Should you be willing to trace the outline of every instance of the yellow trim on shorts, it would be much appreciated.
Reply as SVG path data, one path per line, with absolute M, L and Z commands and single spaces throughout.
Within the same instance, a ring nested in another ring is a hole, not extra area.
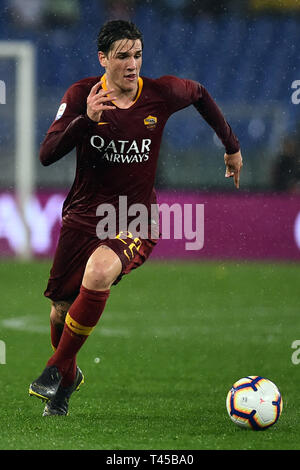
M 70 330 L 76 334 L 79 335 L 89 336 L 94 328 L 95 327 L 91 327 L 82 325 L 76 321 L 67 313 L 65 320 L 65 322 Z

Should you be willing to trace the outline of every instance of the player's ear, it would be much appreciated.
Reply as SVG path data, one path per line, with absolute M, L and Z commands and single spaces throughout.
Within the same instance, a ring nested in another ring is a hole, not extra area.
M 98 58 L 101 66 L 105 68 L 107 65 L 107 58 L 105 54 L 101 51 L 99 51 L 98 54 Z

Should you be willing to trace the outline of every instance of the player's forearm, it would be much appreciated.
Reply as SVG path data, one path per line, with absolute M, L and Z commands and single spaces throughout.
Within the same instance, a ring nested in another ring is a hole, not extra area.
M 206 89 L 202 86 L 202 96 L 198 102 L 194 103 L 195 107 L 205 120 L 214 130 L 222 142 L 226 150 L 226 153 L 231 154 L 235 153 L 240 149 L 239 142 L 237 138 L 234 134 L 230 126 L 225 119 L 220 109 L 210 95 Z
M 46 135 L 46 137 L 41 145 L 39 157 L 41 162 L 45 167 L 59 160 L 71 151 L 81 140 L 85 134 L 85 133 L 93 123 L 87 116 L 81 115 L 76 118 L 70 123 L 66 129 L 62 131 L 52 132 Z

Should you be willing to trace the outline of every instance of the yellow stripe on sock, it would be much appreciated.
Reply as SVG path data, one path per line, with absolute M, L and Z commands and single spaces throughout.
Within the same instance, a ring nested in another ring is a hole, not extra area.
M 94 327 L 91 327 L 82 325 L 76 321 L 67 313 L 65 320 L 65 322 L 71 331 L 78 335 L 82 335 L 86 336 L 90 335 Z

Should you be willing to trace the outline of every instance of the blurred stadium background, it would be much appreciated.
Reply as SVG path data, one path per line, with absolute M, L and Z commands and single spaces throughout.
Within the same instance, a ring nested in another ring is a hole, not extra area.
M 129 19 L 137 23 L 146 38 L 142 74 L 152 77 L 172 74 L 197 80 L 204 84 L 217 101 L 240 140 L 245 161 L 242 177 L 240 194 L 267 193 L 279 192 L 296 196 L 300 189 L 299 149 L 300 135 L 300 117 L 297 92 L 300 66 L 299 42 L 300 34 L 300 2 L 296 0 L 229 0 L 225 1 L 187 0 L 123 0 L 116 1 L 96 0 L 2 0 L 0 19 L 0 55 L 0 78 L 6 87 L 6 102 L 0 106 L 0 187 L 2 191 L 18 190 L 22 205 L 27 191 L 54 190 L 66 191 L 74 180 L 75 158 L 65 158 L 48 169 L 43 168 L 38 161 L 38 148 L 55 115 L 64 91 L 76 80 L 101 73 L 97 58 L 96 39 L 99 28 L 105 20 L 116 18 Z M 224 178 L 223 150 L 213 132 L 199 116 L 193 106 L 171 117 L 165 130 L 157 178 L 157 187 L 162 190 L 185 190 L 228 192 L 235 190 Z M 30 43 L 34 60 L 33 66 L 34 88 L 31 102 L 26 84 L 18 85 L 16 71 L 21 58 L 3 57 L 9 46 L 17 41 Z M 7 219 L 7 199 L 2 200 L 1 220 Z M 2 252 L 11 250 L 14 240 L 8 244 L 1 236 Z M 32 145 L 28 140 L 28 133 L 32 133 Z M 22 100 L 23 106 L 20 111 L 17 105 Z
M 299 137 L 300 119 L 299 107 L 291 104 L 292 82 L 297 79 L 300 66 L 299 42 L 300 30 L 299 26 L 300 10 L 299 1 L 283 0 L 202 1 L 198 0 L 129 1 L 81 0 L 1 0 L 0 39 L 10 41 L 29 40 L 36 48 L 36 147 L 40 143 L 55 114 L 61 97 L 70 84 L 83 77 L 99 74 L 96 44 L 97 31 L 105 20 L 118 17 L 130 19 L 137 23 L 146 38 L 142 74 L 152 77 L 172 74 L 197 80 L 204 84 L 221 106 L 240 139 L 247 162 L 243 174 L 243 188 L 255 189 L 273 189 L 272 168 L 284 136 Z M 223 188 L 227 184 L 219 175 L 220 159 L 216 157 L 218 147 L 206 125 L 201 124 L 193 108 L 174 116 L 167 127 L 161 161 L 158 184 L 164 187 Z M 10 165 L 14 141 L 14 109 L 13 102 L 15 97 L 14 62 L 1 60 L 0 77 L 7 85 L 7 106 L 1 107 L 1 185 L 9 187 L 13 183 Z M 66 160 L 48 172 L 36 165 L 36 185 L 62 187 L 72 181 L 73 169 Z
M 184 449 L 215 448 L 299 448 L 299 382 L 291 356 L 299 328 L 300 187 L 300 0 L 0 0 L 0 338 L 7 346 L 7 367 L 1 367 L 0 391 L 2 432 L 1 448 L 125 448 Z M 157 182 L 159 202 L 205 204 L 204 248 L 198 251 L 186 251 L 185 240 L 160 241 L 152 257 L 165 261 L 146 264 L 146 268 L 130 275 L 118 287 L 118 295 L 112 295 L 107 314 L 79 358 L 88 379 L 85 391 L 74 397 L 70 418 L 59 425 L 39 420 L 39 427 L 31 425 L 41 414 L 40 403 L 27 405 L 26 389 L 49 355 L 48 303 L 43 294 L 59 229 L 61 205 L 73 181 L 75 166 L 74 153 L 49 167 L 42 167 L 38 159 L 39 146 L 56 113 L 65 90 L 74 82 L 84 77 L 101 74 L 97 58 L 96 36 L 103 21 L 116 18 L 131 19 L 144 32 L 145 44 L 142 74 L 154 78 L 166 74 L 195 79 L 202 83 L 216 100 L 239 138 L 245 162 L 239 192 L 224 176 L 223 150 L 213 132 L 192 107 L 173 115 L 166 126 L 160 158 Z M 232 383 L 246 374 L 260 374 L 272 379 L 282 390 L 285 405 L 282 421 L 271 435 L 238 433 L 226 415 L 225 396 Z M 33 255 L 34 259 L 24 263 L 15 262 L 14 257 L 26 258 Z M 69 422 L 75 431 L 70 435 Z

